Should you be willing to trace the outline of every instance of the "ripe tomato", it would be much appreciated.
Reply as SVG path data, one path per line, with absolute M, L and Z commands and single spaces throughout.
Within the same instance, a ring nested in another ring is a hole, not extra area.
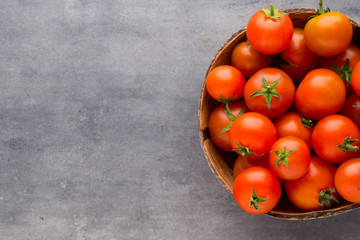
M 264 68 L 255 73 L 247 82 L 244 89 L 244 98 L 246 106 L 252 111 L 260 113 L 272 119 L 278 117 L 288 110 L 292 104 L 295 96 L 295 87 L 290 77 L 283 71 L 279 69 L 275 68 Z
M 340 112 L 340 114 L 345 116 L 349 118 L 359 127 L 360 127 L 360 96 L 359 96 L 356 94 L 352 94 L 351 96 L 347 97 L 346 101 L 343 107 Z
M 316 55 L 307 48 L 304 38 L 303 29 L 295 28 L 292 39 L 289 46 L 284 50 L 282 58 L 295 66 L 284 64 L 282 65 L 282 69 L 289 75 L 294 82 L 300 82 L 305 76 L 308 72 L 316 68 L 319 62 L 320 57 Z
M 251 77 L 254 73 L 263 68 L 269 67 L 270 65 L 270 55 L 266 55 L 258 52 L 250 45 L 245 41 L 240 43 L 234 48 L 232 52 L 231 59 L 232 65 L 238 69 L 243 73 L 245 77 Z
M 360 158 L 354 158 L 346 161 L 341 164 L 336 171 L 335 176 L 335 185 L 336 189 L 343 198 L 348 201 L 356 203 L 360 202 Z
M 243 171 L 248 168 L 256 166 L 263 167 L 268 169 L 269 167 L 269 163 L 268 156 L 263 157 L 265 158 L 257 159 L 248 159 L 244 157 L 239 155 L 236 160 L 234 165 L 233 172 L 234 179 Z
M 269 170 L 265 168 L 261 167 L 251 167 L 241 172 L 236 178 L 233 185 L 233 194 L 236 201 L 241 208 L 245 211 L 249 213 L 256 214 L 262 214 L 272 210 L 277 204 L 280 198 L 281 194 L 281 188 L 278 180 L 274 174 Z
M 289 180 L 293 180 L 299 178 L 305 174 L 308 170 L 310 163 L 310 151 L 308 147 L 304 141 L 296 137 L 291 136 L 287 136 L 279 139 L 275 142 L 271 148 L 269 155 L 269 166 L 273 173 L 278 177 L 282 179 Z
M 293 136 L 299 138 L 305 142 L 310 150 L 312 149 L 312 140 L 311 140 L 313 128 L 314 128 L 311 120 L 308 120 L 303 117 L 300 113 L 296 112 L 288 112 L 278 118 L 274 123 L 275 126 L 277 131 L 278 138 L 280 138 L 288 136 Z
M 220 100 L 221 98 L 226 99 L 238 100 L 243 96 L 243 92 L 246 80 L 242 73 L 236 68 L 232 66 L 227 65 L 223 65 L 215 68 L 208 74 L 206 81 L 206 86 L 207 90 L 211 97 L 216 100 Z
M 295 180 L 291 180 L 285 181 L 285 189 L 288 197 L 291 202 L 297 207 L 305 211 L 310 211 L 322 209 L 332 206 L 334 202 L 338 202 L 337 198 L 338 194 L 336 191 L 332 192 L 335 188 L 334 179 L 335 172 L 337 167 L 333 164 L 326 162 L 315 156 L 312 156 L 310 162 L 309 170 L 301 177 Z
M 289 16 L 285 14 L 277 9 L 274 9 L 271 4 L 271 9 L 263 9 L 255 13 L 251 18 L 248 23 L 246 32 L 247 38 L 251 45 L 258 51 L 265 54 L 275 54 L 280 52 L 284 50 L 289 44 L 291 40 L 293 33 L 293 24 Z
M 265 116 L 261 114 L 254 112 L 248 112 L 238 117 L 233 123 L 230 129 L 230 142 L 232 147 L 238 154 L 243 156 L 249 159 L 259 159 L 265 157 L 268 153 L 272 145 L 275 141 L 277 137 L 276 129 L 273 123 Z
M 328 69 L 320 68 L 311 71 L 307 74 L 297 89 L 295 97 L 295 102 L 297 107 L 302 114 L 311 119 L 318 120 L 328 115 L 337 113 L 342 107 L 346 99 L 346 91 L 345 86 L 341 78 L 334 72 Z
M 323 57 L 329 57 L 334 56 L 344 51 L 349 45 L 352 39 L 353 33 L 352 25 L 350 21 L 344 14 L 337 12 L 324 12 L 322 8 L 322 3 L 321 1 L 320 11 L 320 15 L 313 18 L 309 20 L 306 24 L 304 28 L 304 35 L 306 44 L 309 49 L 316 54 Z
M 360 135 L 359 128 L 348 118 L 344 116 L 340 115 L 329 115 L 318 122 L 315 127 L 312 136 L 312 144 L 315 151 L 318 156 L 323 159 L 330 162 L 335 163 L 340 163 L 355 156 L 359 148 L 360 143 L 359 139 Z
M 208 124 L 209 134 L 211 138 L 215 145 L 216 145 L 223 150 L 228 151 L 233 151 L 230 143 L 229 135 L 229 131 L 224 132 L 221 134 L 224 128 L 228 126 L 232 121 L 229 117 L 227 113 L 226 107 L 222 104 L 213 110 L 209 117 Z M 245 107 L 245 104 L 241 101 L 237 102 L 228 102 L 229 109 L 232 115 L 236 118 Z
M 358 62 L 355 66 L 352 73 L 351 82 L 352 87 L 356 94 L 360 96 L 360 62 Z

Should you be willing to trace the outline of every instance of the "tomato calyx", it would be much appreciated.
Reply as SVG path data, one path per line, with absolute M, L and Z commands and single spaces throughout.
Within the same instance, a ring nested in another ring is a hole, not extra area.
M 283 15 L 289 15 L 285 13 L 281 13 L 280 14 L 279 9 L 275 8 L 275 10 L 272 4 L 270 4 L 270 9 L 261 8 L 263 9 L 261 9 L 267 17 L 272 19 L 276 21 L 277 20 L 281 20 L 280 16 L 281 17 Z
M 302 125 L 306 128 L 311 128 L 313 125 L 313 121 L 311 119 L 307 119 L 304 115 L 301 120 Z
M 349 151 L 355 152 L 358 151 L 359 147 L 357 146 L 353 146 L 352 144 L 360 140 L 356 139 L 351 139 L 351 137 L 345 137 L 344 141 L 340 144 L 333 147 L 335 147 L 342 148 L 344 153 L 347 153 Z
M 267 105 L 270 112 L 271 104 L 271 100 L 272 96 L 282 99 L 281 95 L 275 89 L 276 85 L 278 84 L 281 79 L 281 78 L 278 79 L 273 82 L 269 85 L 262 74 L 260 72 L 263 88 L 256 92 L 251 94 L 250 96 L 252 97 L 264 95 Z
M 330 10 L 328 6 L 324 11 L 323 6 L 323 1 L 321 0 L 319 0 L 319 9 L 316 10 L 316 16 L 319 16 L 326 13 L 330 12 Z
M 349 58 L 346 58 L 346 62 L 345 62 L 343 67 L 335 66 L 336 65 L 329 64 L 329 67 L 340 75 L 341 79 L 350 83 L 351 85 L 351 77 L 353 70 L 353 68 L 350 68 L 350 63 Z
M 321 191 L 319 197 L 318 202 L 320 206 L 324 206 L 324 203 L 327 207 L 331 207 L 330 199 L 336 202 L 337 203 L 339 203 L 338 199 L 331 193 L 335 192 L 335 188 L 332 189 L 326 189 Z
M 233 149 L 233 151 L 237 152 L 239 154 L 243 157 L 247 158 L 249 156 L 247 155 L 261 156 L 264 154 L 259 155 L 254 153 L 250 151 L 248 147 L 245 147 L 240 144 L 239 143 L 235 141 L 235 144 L 240 148 L 236 149 Z
M 357 105 L 352 105 L 352 107 L 353 107 L 360 110 L 360 107 L 356 106 Z
M 286 61 L 283 57 L 284 53 L 284 51 L 281 52 L 273 55 L 273 59 L 271 61 L 272 66 L 275 67 L 279 68 L 279 69 L 283 70 L 284 65 L 291 66 L 292 66 L 296 67 L 297 66 L 293 64 L 287 60 Z
M 290 167 L 288 161 L 288 159 L 290 156 L 296 149 L 295 149 L 288 151 L 286 150 L 286 146 L 285 146 L 280 150 L 282 151 L 270 151 L 273 152 L 278 156 L 278 158 L 275 164 L 278 169 L 280 169 L 279 164 L 281 163 L 285 164 L 289 169 Z
M 266 202 L 268 199 L 269 198 L 264 199 L 260 198 L 256 193 L 255 189 L 253 187 L 253 191 L 252 196 L 250 202 L 250 209 L 253 205 L 256 210 L 260 210 L 261 209 L 258 204 L 258 203 L 262 202 Z
M 224 104 L 226 109 L 223 109 L 224 113 L 226 114 L 230 121 L 230 123 L 220 132 L 219 137 L 220 137 L 224 132 L 229 131 L 233 123 L 238 117 L 244 113 L 245 109 L 245 107 L 243 108 L 242 109 L 236 117 L 235 115 L 231 113 L 228 103 L 228 101 L 224 101 Z

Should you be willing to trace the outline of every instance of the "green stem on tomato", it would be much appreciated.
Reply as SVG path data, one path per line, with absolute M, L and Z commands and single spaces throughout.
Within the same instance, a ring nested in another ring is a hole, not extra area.
M 335 147 L 342 148 L 344 153 L 347 153 L 349 151 L 355 152 L 358 151 L 359 147 L 360 146 L 353 146 L 352 144 L 360 140 L 356 139 L 351 139 L 351 137 L 346 137 L 341 144 L 334 146 Z
M 331 206 L 330 200 L 332 200 L 338 203 L 339 203 L 338 199 L 331 193 L 335 192 L 335 188 L 331 189 L 327 189 L 323 190 L 320 192 L 318 202 L 320 206 L 323 206 L 324 204 L 328 207 L 332 207 Z

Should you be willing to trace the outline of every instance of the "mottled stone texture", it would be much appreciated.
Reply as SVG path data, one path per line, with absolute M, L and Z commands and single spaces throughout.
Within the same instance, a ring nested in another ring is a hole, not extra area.
M 278 240 L 317 239 L 359 239 L 360 211 L 315 221 L 297 222 L 284 221 L 264 216 L 254 216 L 244 213 L 216 179 L 210 170 L 200 147 L 198 138 L 197 107 L 204 76 L 211 59 L 223 42 L 246 23 L 253 13 L 270 2 L 266 1 L 234 0 L 220 1 L 122 0 L 1 0 L 0 6 L 0 240 L 86 240 L 201 239 L 207 240 L 218 239 L 274 239 Z M 358 1 L 327 1 L 331 9 L 342 11 L 358 21 Z M 315 7 L 317 0 L 295 1 L 278 0 L 271 3 L 280 8 Z

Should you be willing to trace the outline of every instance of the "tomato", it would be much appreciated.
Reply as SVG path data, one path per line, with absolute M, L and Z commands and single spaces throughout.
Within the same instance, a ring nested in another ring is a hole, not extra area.
M 355 156 L 359 148 L 360 143 L 359 139 L 360 135 L 359 128 L 348 118 L 344 116 L 340 115 L 329 115 L 318 122 L 314 128 L 312 136 L 312 144 L 315 151 L 318 156 L 323 159 L 330 162 L 335 163 L 340 163 Z
M 275 142 L 271 148 L 269 155 L 269 166 L 272 172 L 278 177 L 282 179 L 289 180 L 293 180 L 299 178 L 305 174 L 308 170 L 310 163 L 310 151 L 308 147 L 304 141 L 296 137 L 291 136 L 287 136 L 279 139 Z
M 269 163 L 268 156 L 266 156 L 260 159 L 248 159 L 244 157 L 239 155 L 235 162 L 233 170 L 233 175 L 235 179 L 242 171 L 243 171 L 248 168 L 256 166 L 263 167 L 268 169 L 269 167 Z
M 334 72 L 328 69 L 320 68 L 311 71 L 307 74 L 297 89 L 295 97 L 295 102 L 298 109 L 302 114 L 309 118 L 314 120 L 318 120 L 328 115 L 337 113 L 342 107 L 346 99 L 346 91 L 345 86 L 341 78 Z
M 360 202 L 360 158 L 354 158 L 346 161 L 341 164 L 336 171 L 335 176 L 335 185 L 336 189 L 342 197 L 346 200 L 350 202 L 356 203 Z
M 358 62 L 353 69 L 351 80 L 351 83 L 352 87 L 356 94 L 360 96 L 360 62 Z
M 292 104 L 294 100 L 295 94 L 295 87 L 290 77 L 283 71 L 279 69 L 275 68 L 264 68 L 255 73 L 247 82 L 244 89 L 244 98 L 246 106 L 252 111 L 260 113 L 272 119 L 278 117 L 288 110 Z
M 322 10 L 322 1 L 320 1 L 320 7 L 319 16 L 315 16 L 307 22 L 304 28 L 304 36 L 307 47 L 313 52 L 318 55 L 324 57 L 329 57 L 334 56 L 346 50 L 350 43 L 352 39 L 353 33 L 353 29 L 350 20 L 343 14 L 339 12 L 330 12 Z
M 260 53 L 257 51 L 249 44 L 245 41 L 240 43 L 236 46 L 235 47 L 232 52 L 231 59 L 232 65 L 238 69 L 243 73 L 245 77 L 251 77 L 254 73 L 263 68 L 269 67 L 270 65 L 270 60 L 271 56 Z
M 276 129 L 273 123 L 265 116 L 261 114 L 254 112 L 248 112 L 238 117 L 233 123 L 230 129 L 230 142 L 232 147 L 238 154 L 243 156 L 249 159 L 259 159 L 265 157 L 268 153 L 272 145 L 275 141 L 277 137 Z
M 295 180 L 291 180 L 285 181 L 285 189 L 288 197 L 291 202 L 297 207 L 305 211 L 310 211 L 322 209 L 332 206 L 334 202 L 338 202 L 337 198 L 339 195 L 335 189 L 334 178 L 336 167 L 334 164 L 329 163 L 322 160 L 316 156 L 312 156 L 310 162 L 309 170 L 301 177 Z
M 284 50 L 289 44 L 291 40 L 293 33 L 293 24 L 289 16 L 285 14 L 277 9 L 274 9 L 271 4 L 271 9 L 263 9 L 255 13 L 250 19 L 248 23 L 246 32 L 247 38 L 251 45 L 259 52 L 266 54 L 275 54 L 280 52 Z
M 215 145 L 216 145 L 223 150 L 228 151 L 233 151 L 230 142 L 229 135 L 229 131 L 223 132 L 224 128 L 228 126 L 232 121 L 230 118 L 234 117 L 236 118 L 241 112 L 245 108 L 245 104 L 241 101 L 238 102 L 228 102 L 229 109 L 232 115 L 234 115 L 229 117 L 226 111 L 226 107 L 222 104 L 215 108 L 212 112 L 209 117 L 208 124 L 209 134 L 211 138 Z
M 292 39 L 289 46 L 284 50 L 282 58 L 286 61 L 296 66 L 292 66 L 287 64 L 283 64 L 281 69 L 287 73 L 291 78 L 295 82 L 300 82 L 305 76 L 308 72 L 316 68 L 319 62 L 320 57 L 316 55 L 307 48 L 304 38 L 303 29 L 295 28 Z
M 232 66 L 227 65 L 223 65 L 215 68 L 208 74 L 206 81 L 206 88 L 211 97 L 217 100 L 221 100 L 221 98 L 226 99 L 238 100 L 243 96 L 243 92 L 246 80 L 242 73 L 236 68 Z
M 275 126 L 277 131 L 278 138 L 280 138 L 288 136 L 293 136 L 299 138 L 305 142 L 308 145 L 309 149 L 312 149 L 312 138 L 311 140 L 312 134 L 313 128 L 314 128 L 311 120 L 305 119 L 300 113 L 296 112 L 288 112 L 278 118 L 274 123 Z
M 352 96 L 347 97 L 346 101 L 343 107 L 340 112 L 340 114 L 345 116 L 349 118 L 359 127 L 360 127 L 360 96 L 359 96 L 355 94 L 350 95 Z
M 267 169 L 262 167 L 251 167 L 241 172 L 236 178 L 233 185 L 233 194 L 236 201 L 241 208 L 245 211 L 252 214 L 263 214 L 268 212 L 272 210 L 277 204 L 280 198 L 281 194 L 281 189 L 280 184 L 278 180 L 274 174 Z

